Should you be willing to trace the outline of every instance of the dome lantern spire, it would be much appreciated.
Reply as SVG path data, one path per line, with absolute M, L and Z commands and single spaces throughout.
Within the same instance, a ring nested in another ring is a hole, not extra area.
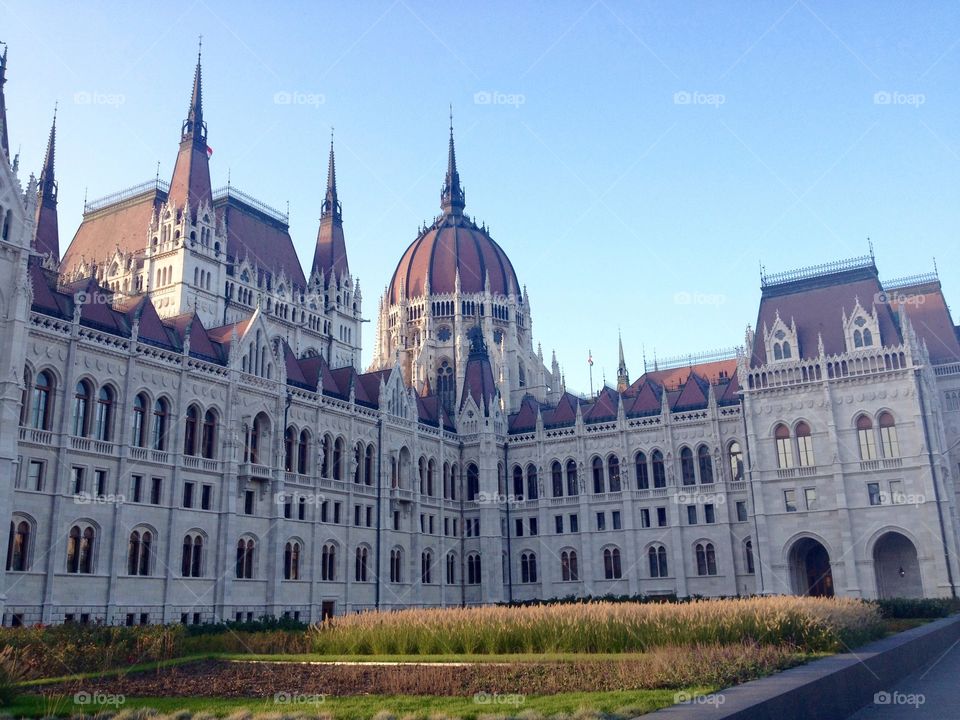
M 450 109 L 450 129 L 448 153 L 448 165 L 444 184 L 441 196 L 441 208 L 444 214 L 461 215 L 465 206 L 465 194 L 461 186 L 456 164 L 453 126 L 452 103 Z

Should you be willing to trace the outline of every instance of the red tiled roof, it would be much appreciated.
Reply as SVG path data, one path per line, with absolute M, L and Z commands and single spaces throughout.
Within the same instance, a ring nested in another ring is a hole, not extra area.
M 68 274 L 78 266 L 84 257 L 88 262 L 105 260 L 117 249 L 126 254 L 143 250 L 147 247 L 149 224 L 154 212 L 167 197 L 161 190 L 155 188 L 147 192 L 99 211 L 85 215 L 72 241 L 64 254 L 60 268 L 61 272 Z
M 887 297 L 896 309 L 904 309 L 919 339 L 926 342 L 931 361 L 936 364 L 960 361 L 960 344 L 957 337 L 957 330 L 954 325 L 939 281 L 932 281 L 920 285 L 900 287 L 887 293 Z
M 755 330 L 754 346 L 752 350 L 752 365 L 756 367 L 767 362 L 763 332 L 773 327 L 778 312 L 781 319 L 789 326 L 792 320 L 796 324 L 800 357 L 810 359 L 818 356 L 818 333 L 822 335 L 825 353 L 831 355 L 846 352 L 846 346 L 842 316 L 844 309 L 849 316 L 859 298 L 861 306 L 869 313 L 875 302 L 882 341 L 885 346 L 901 343 L 901 336 L 890 305 L 882 302 L 883 291 L 874 265 L 764 287 Z
M 459 271 L 462 293 L 476 293 L 484 291 L 486 277 L 489 273 L 491 293 L 520 296 L 521 292 L 515 271 L 507 255 L 488 234 L 463 216 L 444 215 L 406 249 L 389 284 L 388 296 L 391 303 L 399 302 L 401 283 L 408 298 L 422 296 L 428 280 L 432 294 L 452 293 L 455 287 L 456 277 Z

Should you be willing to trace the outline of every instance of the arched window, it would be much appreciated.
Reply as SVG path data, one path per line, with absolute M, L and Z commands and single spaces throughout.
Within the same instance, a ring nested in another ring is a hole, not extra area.
M 883 456 L 887 458 L 895 458 L 900 457 L 900 451 L 898 437 L 894 419 L 891 413 L 885 411 L 880 414 L 878 420 Z
M 451 464 L 450 471 L 450 500 L 456 500 L 458 495 L 458 469 L 456 464 Z M 477 488 L 479 483 L 477 479 Z M 477 476 L 478 478 L 478 471 Z
M 521 554 L 521 583 L 533 583 L 537 582 L 537 564 L 536 555 L 532 552 L 526 552 Z
M 635 471 L 637 486 L 637 490 L 644 490 L 649 489 L 649 471 L 647 463 L 647 458 L 645 453 L 641 451 L 635 455 Z
M 432 553 L 429 551 L 425 551 L 421 553 L 421 584 L 432 584 Z
M 128 541 L 128 548 L 127 569 L 128 575 L 138 575 L 147 576 L 151 574 L 151 563 L 152 533 L 147 530 L 134 530 L 130 535 Z
M 744 467 L 742 450 L 739 442 L 735 441 L 730 443 L 728 450 L 728 455 L 732 477 L 733 481 L 740 481 L 744 479 Z
M 856 426 L 858 437 L 861 460 L 873 460 L 877 458 L 877 452 L 874 432 L 872 420 L 866 415 L 861 414 L 856 421 Z
M 366 446 L 364 464 L 364 484 L 369 486 L 374 484 L 376 473 L 374 462 L 374 446 L 371 444 Z
M 697 450 L 698 464 L 701 484 L 710 484 L 714 482 L 712 460 L 709 449 L 706 445 L 700 445 Z
M 538 473 L 535 465 L 529 464 L 526 471 L 527 479 L 527 490 L 526 499 L 537 499 L 539 495 Z
M 448 360 L 442 360 L 436 376 L 437 386 L 437 393 L 441 403 L 448 413 L 453 413 L 455 404 L 455 397 L 456 393 L 454 371 Z
M 746 572 L 749 574 L 755 574 L 755 565 L 754 560 L 752 540 L 748 538 L 744 542 L 744 552 Z
M 146 444 L 146 430 L 147 426 L 146 419 L 146 414 L 148 402 L 146 397 L 142 392 L 134 398 L 133 413 L 133 422 L 131 443 L 137 447 L 144 447 Z
M 210 409 L 204 413 L 201 441 L 201 453 L 204 458 L 213 459 L 216 454 L 216 438 L 217 416 L 214 410 Z
M 473 585 L 481 583 L 481 559 L 478 554 L 474 554 L 467 557 L 467 583 Z
M 620 466 L 620 462 L 618 457 L 612 454 L 608 459 L 607 465 L 608 467 L 608 486 L 610 492 L 619 492 L 621 489 Z
M 94 436 L 99 440 L 106 442 L 112 440 L 114 395 L 113 390 L 108 386 L 104 386 L 99 390 L 97 402 L 95 421 Z
M 320 577 L 321 581 L 336 581 L 336 546 L 332 543 L 328 543 L 323 545 L 321 552 L 321 560 Z
M 154 402 L 153 419 L 153 425 L 152 446 L 154 450 L 162 451 L 166 450 L 169 415 L 169 407 L 167 402 L 164 398 L 159 398 Z
M 331 436 L 328 434 L 323 437 L 322 447 L 323 455 L 321 476 L 325 478 L 329 478 L 332 464 L 332 459 L 333 441 Z
M 659 578 L 668 577 L 667 555 L 666 548 L 662 545 L 654 545 L 649 548 L 648 553 L 648 559 L 650 575 L 651 578 Z
M 786 425 L 782 424 L 778 424 L 775 429 L 774 434 L 776 444 L 778 468 L 783 469 L 793 468 L 794 458 L 790 440 L 790 432 Z
M 284 552 L 284 580 L 300 580 L 300 573 L 301 544 L 297 541 L 289 541 L 285 543 Z
M 666 487 L 666 478 L 664 458 L 662 452 L 658 450 L 654 450 L 651 457 L 653 476 L 654 488 L 662 488 Z
M 360 582 L 367 582 L 369 578 L 369 550 L 364 546 L 356 548 L 355 565 L 355 581 Z
M 513 469 L 513 494 L 518 501 L 524 497 L 523 477 L 523 471 L 520 465 L 515 465 Z
M 552 494 L 553 497 L 562 497 L 564 488 L 563 475 L 563 470 L 561 465 L 558 461 L 554 461 L 551 466 Z
M 190 405 L 187 410 L 185 418 L 184 446 L 183 451 L 184 455 L 195 456 L 197 448 L 197 438 L 199 419 L 199 408 L 195 405 Z
M 29 558 L 31 534 L 31 525 L 25 520 L 19 520 L 15 519 L 10 522 L 6 566 L 6 571 L 25 571 L 29 569 Z
M 284 436 L 284 470 L 287 472 L 293 472 L 295 459 L 295 442 L 296 434 L 295 430 L 292 426 L 285 429 Z
M 715 552 L 714 547 L 712 543 L 698 543 L 695 547 L 695 551 L 697 567 L 697 572 L 698 576 L 717 575 L 717 570 Z
M 390 582 L 395 583 L 402 582 L 402 556 L 403 552 L 401 548 L 394 548 L 390 554 Z
M 472 463 L 467 466 L 467 501 L 475 501 L 479 493 L 479 472 L 478 467 Z
M 456 556 L 452 551 L 446 555 L 446 582 L 448 585 L 452 585 L 456 583 Z
M 605 493 L 604 472 L 603 461 L 598 457 L 594 457 L 591 463 L 593 486 L 593 494 Z
M 435 460 L 431 459 L 427 462 L 426 481 L 426 489 L 428 497 L 435 497 L 435 479 L 436 465 Z
M 343 438 L 337 438 L 334 443 L 333 456 L 333 478 L 337 480 L 343 480 L 343 465 L 344 443 Z
M 36 429 L 50 430 L 52 415 L 53 382 L 51 374 L 47 371 L 38 372 L 33 389 L 31 401 L 30 426 Z
M 310 440 L 310 433 L 305 429 L 299 434 L 299 441 L 297 445 L 297 457 L 296 472 L 302 475 L 308 474 L 308 464 Z
M 249 431 L 245 456 L 246 461 L 255 464 L 264 464 L 268 463 L 270 458 L 269 445 L 270 423 L 266 414 L 261 412 L 254 419 L 253 424 Z
M 204 543 L 202 535 L 198 533 L 190 533 L 184 536 L 182 548 L 181 563 L 181 575 L 184 577 L 201 577 L 203 566 L 203 551 Z
M 254 575 L 254 563 L 255 543 L 252 538 L 242 538 L 237 542 L 236 563 L 236 577 L 239 579 L 252 579 Z
M 572 550 L 565 550 L 561 552 L 560 560 L 561 562 L 561 575 L 562 581 L 579 581 L 578 568 L 578 564 L 576 551 Z
M 619 579 L 622 577 L 621 554 L 619 548 L 607 548 L 603 550 L 604 573 L 605 579 Z
M 566 467 L 567 495 L 572 496 L 577 496 L 579 493 L 579 486 L 577 464 L 573 459 L 567 461 Z
M 696 476 L 692 450 L 688 447 L 683 447 L 680 452 L 681 470 L 682 485 L 692 485 L 696 483 Z
M 72 435 L 79 437 L 87 437 L 90 433 L 90 405 L 92 392 L 90 384 L 87 380 L 82 380 L 76 384 L 73 410 Z
M 799 464 L 802 467 L 811 467 L 815 465 L 813 447 L 810 427 L 804 422 L 799 422 L 795 428 L 795 433 L 797 441 Z
M 872 331 L 868 328 L 863 329 L 863 346 L 868 347 L 872 346 Z
M 68 533 L 67 554 L 67 572 L 73 574 L 92 574 L 94 563 L 94 555 L 95 529 L 90 526 L 73 525 Z

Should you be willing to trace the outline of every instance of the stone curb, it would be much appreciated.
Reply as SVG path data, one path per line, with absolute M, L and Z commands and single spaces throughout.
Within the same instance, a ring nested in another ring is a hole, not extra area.
M 839 654 L 721 691 L 711 697 L 722 698 L 722 702 L 693 702 L 675 705 L 642 717 L 647 718 L 677 720 L 802 720 L 810 718 L 821 720 L 842 720 L 872 702 L 875 694 L 938 658 L 960 641 L 960 616 L 951 616 L 866 645 L 854 652 Z

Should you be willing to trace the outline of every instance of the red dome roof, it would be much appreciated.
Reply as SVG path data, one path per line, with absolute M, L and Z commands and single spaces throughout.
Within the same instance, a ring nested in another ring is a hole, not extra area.
M 462 214 L 444 214 L 409 246 L 401 258 L 388 288 L 388 303 L 393 304 L 399 303 L 402 287 L 407 298 L 423 296 L 428 282 L 431 295 L 453 293 L 458 271 L 462 293 L 479 293 L 484 291 L 487 274 L 492 294 L 521 296 L 520 286 L 511 262 L 501 247 L 491 239 L 488 233 Z

